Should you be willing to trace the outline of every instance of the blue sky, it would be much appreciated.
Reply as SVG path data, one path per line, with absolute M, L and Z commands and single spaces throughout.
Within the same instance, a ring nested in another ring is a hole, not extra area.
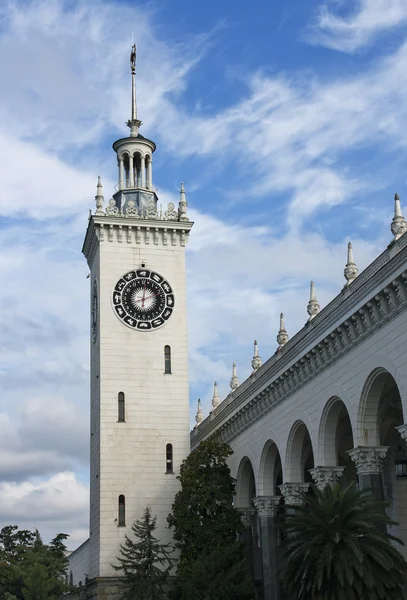
M 40 528 L 46 539 L 60 530 L 71 534 L 71 547 L 86 539 L 88 512 L 88 448 L 89 313 L 87 267 L 80 253 L 89 209 L 94 207 L 97 176 L 101 175 L 107 200 L 116 182 L 116 160 L 110 144 L 125 134 L 130 108 L 129 52 L 133 34 L 138 46 L 138 102 L 143 134 L 156 142 L 154 181 L 163 204 L 178 197 L 180 182 L 184 181 L 194 226 L 187 253 L 191 402 L 193 419 L 198 396 L 202 398 L 205 415 L 210 409 L 213 381 L 218 380 L 221 397 L 227 395 L 232 362 L 236 361 L 241 382 L 249 375 L 255 337 L 264 361 L 275 351 L 279 311 L 284 310 L 287 330 L 291 336 L 305 324 L 309 282 L 313 278 L 321 307 L 342 289 L 347 242 L 351 239 L 360 271 L 389 244 L 394 192 L 407 205 L 405 165 L 407 157 L 407 3 L 403 0 L 274 1 L 140 2 L 34 0 L 30 2 L 3 2 L 0 8 L 0 322 L 0 522 Z

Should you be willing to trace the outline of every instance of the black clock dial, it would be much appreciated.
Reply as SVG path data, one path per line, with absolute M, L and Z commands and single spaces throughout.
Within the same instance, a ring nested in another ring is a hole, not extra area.
M 92 338 L 95 343 L 97 335 L 98 311 L 98 286 L 96 278 L 93 283 L 92 296 L 91 319 L 92 334 Z
M 117 316 L 129 327 L 143 331 L 157 328 L 165 324 L 173 312 L 174 304 L 174 294 L 170 285 L 159 273 L 144 269 L 138 269 L 127 273 L 118 281 L 114 289 L 112 298 L 113 306 Z

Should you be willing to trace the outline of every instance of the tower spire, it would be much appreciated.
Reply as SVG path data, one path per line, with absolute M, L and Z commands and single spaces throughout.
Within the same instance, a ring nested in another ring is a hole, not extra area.
M 238 388 L 240 384 L 237 374 L 236 364 L 234 361 L 233 365 L 232 370 L 232 377 L 230 381 L 230 386 L 232 390 L 232 391 Z
M 320 307 L 316 297 L 315 289 L 315 285 L 313 281 L 311 281 L 310 284 L 310 298 L 307 307 L 307 311 L 309 315 L 309 317 L 308 321 L 310 321 L 319 313 L 320 309 Z
M 130 137 L 137 137 L 139 127 L 143 124 L 137 117 L 136 85 L 136 46 L 134 43 L 131 50 L 130 58 L 130 62 L 132 82 L 132 104 L 131 119 L 126 123 L 130 129 Z
M 217 408 L 219 405 L 221 401 L 220 398 L 218 391 L 217 382 L 214 382 L 214 392 L 212 400 L 212 405 L 213 409 Z
M 277 337 L 277 343 L 279 344 L 278 349 L 279 350 L 288 342 L 289 338 L 288 334 L 285 327 L 284 315 L 282 312 L 280 315 L 280 325 Z
M 405 219 L 402 213 L 400 199 L 399 195 L 396 193 L 394 197 L 394 216 L 391 225 L 391 230 L 394 236 L 395 240 L 399 239 L 407 230 L 407 224 Z
M 259 354 L 257 340 L 255 340 L 254 343 L 254 355 L 251 364 L 253 369 L 253 373 L 257 371 L 262 365 L 262 361 L 260 356 Z
M 344 275 L 347 282 L 345 286 L 349 285 L 355 280 L 358 275 L 358 269 L 354 260 L 352 245 L 350 241 L 348 244 L 347 258 L 347 262 L 344 271 Z

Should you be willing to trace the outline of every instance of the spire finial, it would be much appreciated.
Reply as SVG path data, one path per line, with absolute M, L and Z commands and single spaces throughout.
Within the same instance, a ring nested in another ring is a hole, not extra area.
M 347 258 L 347 262 L 344 271 L 344 275 L 347 282 L 344 286 L 351 284 L 355 280 L 358 275 L 358 269 L 354 260 L 352 246 L 351 242 L 348 243 Z
M 97 192 L 95 197 L 96 205 L 96 210 L 95 214 L 98 215 L 103 215 L 105 214 L 104 207 L 104 202 L 103 189 L 102 185 L 101 178 L 102 177 L 98 176 L 97 188 Z
M 392 220 L 391 226 L 391 230 L 394 236 L 395 240 L 399 239 L 407 230 L 407 224 L 402 214 L 400 199 L 399 195 L 396 193 L 394 197 L 394 216 Z
M 181 182 L 180 195 L 179 206 L 178 210 L 179 220 L 182 221 L 189 221 L 188 217 L 187 216 L 187 208 L 188 204 L 187 204 L 185 191 L 184 184 L 185 183 Z
M 254 355 L 252 360 L 251 363 L 253 369 L 253 373 L 257 371 L 262 365 L 262 361 L 260 356 L 259 354 L 257 340 L 255 340 L 254 343 Z
M 309 315 L 309 317 L 308 321 L 310 321 L 319 313 L 320 309 L 319 303 L 318 302 L 316 298 L 315 287 L 314 283 L 312 280 L 310 283 L 310 297 L 309 302 L 307 306 L 307 311 Z
M 288 334 L 285 327 L 284 315 L 282 312 L 280 315 L 280 325 L 277 337 L 277 343 L 279 344 L 278 349 L 280 349 L 288 342 L 289 338 Z
M 197 425 L 198 427 L 202 421 L 203 421 L 204 417 L 201 405 L 201 401 L 199 398 L 198 401 L 197 412 L 195 418 Z
M 236 364 L 237 363 L 233 362 L 232 373 L 232 377 L 230 381 L 230 386 L 233 392 L 240 384 L 240 382 L 237 376 Z
M 130 62 L 132 81 L 132 108 L 131 119 L 126 123 L 130 129 L 130 137 L 137 137 L 138 133 L 138 130 L 142 123 L 137 117 L 136 87 L 136 45 L 133 43 L 130 56 Z
M 217 408 L 219 405 L 221 401 L 219 396 L 217 383 L 215 380 L 214 385 L 214 391 L 212 401 L 212 405 L 213 409 Z

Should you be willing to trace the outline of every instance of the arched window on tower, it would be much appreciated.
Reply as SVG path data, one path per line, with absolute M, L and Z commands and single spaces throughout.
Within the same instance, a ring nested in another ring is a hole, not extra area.
M 125 395 L 123 392 L 119 392 L 118 395 L 118 421 L 120 422 L 124 422 L 125 420 Z
M 124 495 L 120 495 L 118 499 L 118 526 L 125 526 L 125 497 Z
M 171 374 L 171 349 L 169 345 L 164 346 L 164 354 L 165 370 L 165 374 Z
M 173 473 L 173 450 L 172 443 L 171 445 L 170 443 L 166 445 L 166 473 Z

